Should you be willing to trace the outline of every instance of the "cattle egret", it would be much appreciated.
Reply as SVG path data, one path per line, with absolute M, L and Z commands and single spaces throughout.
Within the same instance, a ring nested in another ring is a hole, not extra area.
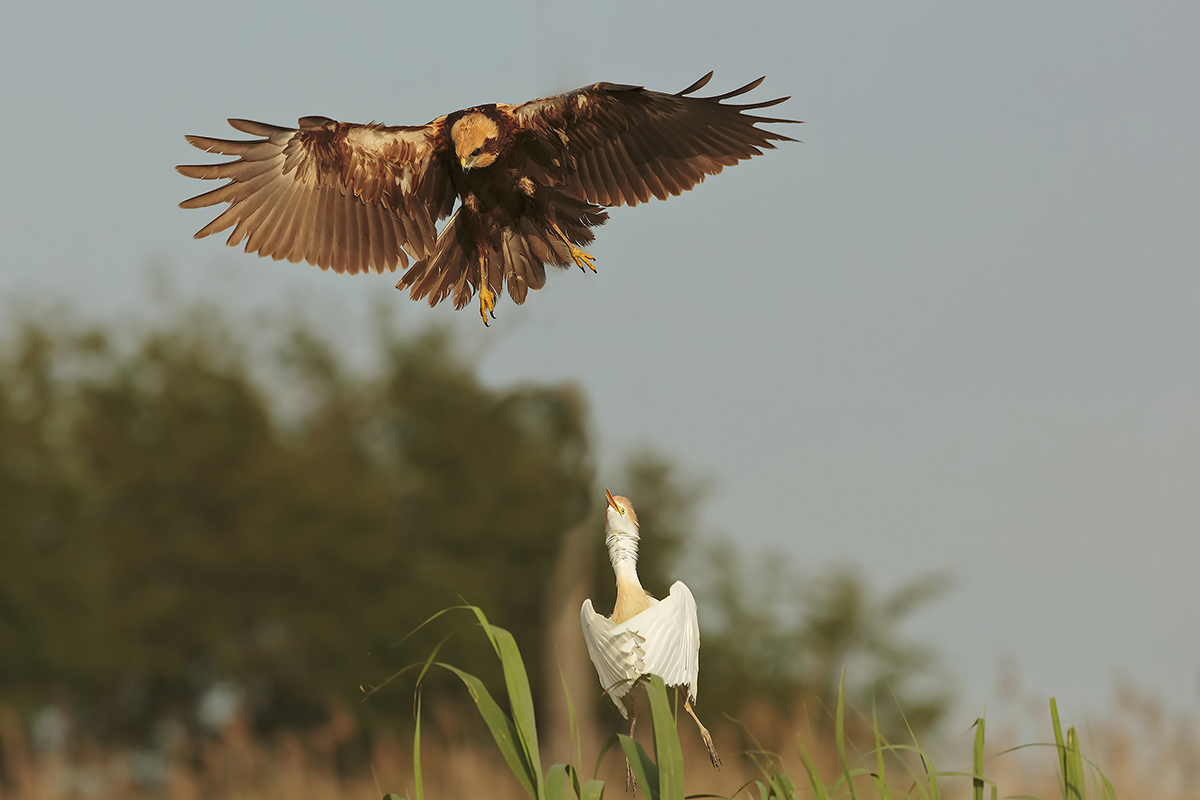
M 678 580 L 671 586 L 668 596 L 660 601 L 649 595 L 641 585 L 636 571 L 639 537 L 637 516 L 628 498 L 613 495 L 606 489 L 606 543 L 616 578 L 617 595 L 612 615 L 606 618 L 596 612 L 590 599 L 584 601 L 581 611 L 581 622 L 590 657 L 596 668 L 600 683 L 623 716 L 630 720 L 630 737 L 635 733 L 636 712 L 631 691 L 640 679 L 651 674 L 659 676 L 667 686 L 686 688 L 685 710 L 695 720 L 714 767 L 720 768 L 721 763 L 709 733 L 692 708 L 698 689 L 698 655 L 700 640 L 695 599 L 686 585 Z M 634 777 L 627 761 L 627 790 L 635 789 Z

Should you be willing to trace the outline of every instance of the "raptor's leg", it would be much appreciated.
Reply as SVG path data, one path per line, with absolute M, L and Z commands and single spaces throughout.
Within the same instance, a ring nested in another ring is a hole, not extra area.
M 586 253 L 573 244 L 562 230 L 555 222 L 551 222 L 550 224 L 559 237 L 568 245 L 571 256 L 577 265 L 582 270 L 589 267 L 593 272 L 597 272 L 594 263 L 594 257 Z
M 629 737 L 633 738 L 636 725 L 636 709 L 634 703 L 633 693 L 632 691 L 627 695 L 629 708 L 630 724 L 630 728 Z M 627 775 L 626 788 L 627 792 L 636 794 L 637 782 L 630 763 L 627 756 Z
M 685 699 L 684 708 L 697 724 L 699 730 L 713 766 L 719 769 L 721 766 L 721 761 L 718 755 L 711 737 L 708 731 L 698 718 L 693 709 L 689 700 Z
M 489 313 L 494 320 L 495 318 L 494 310 L 495 302 L 495 293 L 490 289 L 489 284 L 487 268 L 487 260 L 485 255 L 481 253 L 479 257 L 480 261 L 480 286 L 479 291 L 481 316 L 485 325 L 485 327 L 489 325 L 488 320 Z

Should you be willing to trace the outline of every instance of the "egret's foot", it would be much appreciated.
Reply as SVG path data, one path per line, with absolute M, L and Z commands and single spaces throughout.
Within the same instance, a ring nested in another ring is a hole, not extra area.
M 627 768 L 626 789 L 627 793 L 631 793 L 636 795 L 637 785 L 636 777 L 627 758 Z
M 586 271 L 585 268 L 590 269 L 593 273 L 597 272 L 594 262 L 594 257 L 586 253 L 577 247 L 570 245 L 570 254 L 576 264 L 582 271 Z
M 711 737 L 706 729 L 702 728 L 701 733 L 703 742 L 708 752 L 712 765 L 719 770 L 723 764 L 716 750 Z
M 482 285 L 479 291 L 481 316 L 485 326 L 489 326 L 488 318 L 490 313 L 491 318 L 495 319 L 494 309 L 496 293 L 492 291 L 486 285 Z
M 689 700 L 685 700 L 684 707 L 687 713 L 691 716 L 698 726 L 703 742 L 707 750 L 713 766 L 719 770 L 722 764 L 710 734 L 707 729 L 700 721 L 694 711 Z

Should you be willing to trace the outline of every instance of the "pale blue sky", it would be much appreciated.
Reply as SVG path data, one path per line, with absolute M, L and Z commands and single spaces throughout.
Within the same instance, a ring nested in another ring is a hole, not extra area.
M 587 390 L 606 465 L 637 444 L 649 443 L 714 483 L 704 522 L 753 551 L 779 547 L 811 571 L 855 563 L 886 586 L 933 566 L 954 571 L 959 589 L 912 627 L 946 654 L 971 718 L 993 692 L 996 655 L 1015 654 L 1029 690 L 1058 697 L 1069 712 L 1106 709 L 1114 675 L 1123 671 L 1173 705 L 1200 708 L 1200 589 L 1200 276 L 1198 268 L 1200 9 L 1195 3 L 1038 2 L 942 3 L 544 3 L 31 3 L 5 10 L 0 39 L 5 120 L 0 168 L 0 291 L 6 304 L 52 291 L 89 316 L 121 314 L 146 303 L 148 264 L 163 264 L 183 295 L 218 296 L 245 312 L 299 305 L 328 320 L 352 348 L 356 320 L 381 301 L 405 321 L 451 320 L 491 382 L 576 380 Z M 676 91 L 712 68 L 716 92 L 768 75 L 759 96 L 794 95 L 783 111 L 808 122 L 789 132 L 803 138 L 667 202 L 614 211 L 593 249 L 600 274 L 557 273 L 519 309 L 503 298 L 490 331 L 473 312 L 414 305 L 392 288 L 396 276 L 346 278 L 250 256 L 191 236 L 211 215 L 175 207 L 203 187 L 174 173 L 172 165 L 206 160 L 182 134 L 234 135 L 223 120 L 233 115 L 288 125 L 304 114 L 412 125 L 477 102 L 517 102 L 605 79 Z

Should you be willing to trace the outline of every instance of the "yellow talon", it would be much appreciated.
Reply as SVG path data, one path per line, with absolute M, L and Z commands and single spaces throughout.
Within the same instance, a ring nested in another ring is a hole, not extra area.
M 488 319 L 489 313 L 494 320 L 495 318 L 494 310 L 495 304 L 495 292 L 491 291 L 486 285 L 482 285 L 479 292 L 481 316 L 486 327 L 489 326 Z
M 551 222 L 551 227 L 569 248 L 570 255 L 576 264 L 581 270 L 590 269 L 595 273 L 597 271 L 594 265 L 594 257 L 586 253 L 572 243 L 568 237 L 556 223 Z
M 586 267 L 591 269 L 593 273 L 597 272 L 594 262 L 594 257 L 588 254 L 576 247 L 572 245 L 570 249 L 570 253 L 575 262 L 582 271 Z

